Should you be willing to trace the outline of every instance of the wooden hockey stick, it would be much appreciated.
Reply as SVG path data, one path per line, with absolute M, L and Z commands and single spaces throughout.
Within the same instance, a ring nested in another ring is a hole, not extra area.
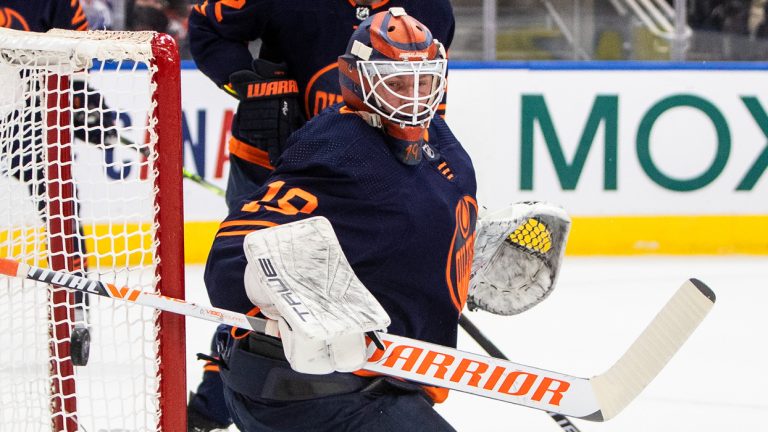
M 655 377 L 701 322 L 714 305 L 715 295 L 705 284 L 696 279 L 688 279 L 678 290 L 621 358 L 606 372 L 591 378 L 582 378 L 485 356 L 465 352 L 452 348 L 385 333 L 377 333 L 386 349 L 377 349 L 372 342 L 368 346 L 368 361 L 364 369 L 429 385 L 442 387 L 542 410 L 592 421 L 604 421 L 612 418 L 624 409 Z M 25 278 L 93 294 L 143 305 L 166 311 L 266 333 L 267 320 L 217 308 L 204 306 L 127 287 L 119 287 L 64 272 L 50 270 L 28 265 L 14 260 L 0 258 L 0 274 L 12 277 Z

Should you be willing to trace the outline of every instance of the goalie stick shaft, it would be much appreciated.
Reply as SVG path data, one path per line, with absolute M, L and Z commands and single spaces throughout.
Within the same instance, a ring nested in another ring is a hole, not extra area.
M 131 140 L 121 135 L 120 135 L 118 139 L 121 144 L 131 148 L 138 152 L 147 159 L 151 156 L 151 152 L 149 147 L 145 145 L 138 145 Z
M 199 175 L 193 173 L 186 168 L 183 168 L 182 171 L 183 177 L 192 181 L 205 188 L 215 194 L 224 198 L 225 194 L 225 190 L 214 184 L 209 182 Z
M 459 324 L 463 330 L 479 344 L 490 356 L 508 361 L 508 358 L 491 340 L 487 338 L 475 324 L 463 313 L 459 320 Z M 566 432 L 580 432 L 580 430 L 571 422 L 569 418 L 561 414 L 548 411 L 546 413 Z
M 225 197 L 225 190 L 218 186 L 206 180 L 201 176 L 192 172 L 185 167 L 182 167 L 182 174 L 183 178 L 191 180 L 215 194 L 222 197 Z M 150 148 L 145 145 L 138 145 L 126 137 L 120 136 L 119 139 L 120 144 L 127 146 L 137 151 L 147 159 L 151 156 Z
M 66 288 L 76 292 L 86 293 L 142 305 L 174 313 L 238 327 L 248 328 L 261 333 L 266 333 L 266 320 L 247 316 L 243 314 L 213 307 L 205 306 L 178 299 L 127 287 L 119 287 L 109 283 L 105 283 L 62 271 L 55 271 L 25 264 L 14 260 L 0 258 L 0 275 L 29 279 Z
M 414 339 L 383 333 L 377 333 L 386 349 L 377 349 L 372 342 L 368 344 L 368 361 L 363 369 L 429 385 L 446 388 L 564 415 L 594 421 L 605 421 L 615 416 L 653 379 L 708 313 L 715 301 L 714 293 L 703 283 L 691 278 L 683 284 L 629 349 L 606 373 L 588 379 L 524 365 L 501 359 L 474 354 Z M 253 330 L 262 333 L 267 331 L 267 320 L 217 308 L 201 306 L 181 300 L 125 287 L 119 287 L 60 271 L 53 271 L 7 259 L 0 258 L 0 274 L 42 282 L 97 295 L 139 304 L 170 312 Z

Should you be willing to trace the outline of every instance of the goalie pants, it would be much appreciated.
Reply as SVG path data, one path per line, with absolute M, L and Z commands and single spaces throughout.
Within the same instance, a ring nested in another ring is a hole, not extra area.
M 249 197 L 264 184 L 272 171 L 272 169 L 244 160 L 230 153 L 229 160 L 230 171 L 225 196 L 226 203 L 230 213 L 241 206 L 243 200 Z
M 280 340 L 252 333 L 247 337 L 230 342 L 222 352 L 223 365 L 221 371 L 225 399 L 234 423 L 244 432 L 332 432 L 351 431 L 380 432 L 399 431 L 422 432 L 448 432 L 456 430 L 433 409 L 431 400 L 418 385 L 387 377 L 362 377 L 347 373 L 335 373 L 324 375 L 308 375 L 293 371 L 285 359 Z

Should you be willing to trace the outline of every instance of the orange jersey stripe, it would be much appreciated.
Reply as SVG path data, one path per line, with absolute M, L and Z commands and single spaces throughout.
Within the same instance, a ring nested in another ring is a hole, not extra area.
M 74 26 L 80 24 L 76 29 L 79 31 L 87 28 L 88 23 L 86 17 L 78 0 L 71 0 L 71 8 L 76 6 L 76 10 L 74 15 L 71 21 L 71 25 Z
M 218 238 L 218 237 L 239 236 L 244 236 L 253 232 L 257 230 L 243 230 L 241 231 L 231 231 L 227 232 L 219 233 L 215 236 Z
M 222 6 L 224 5 L 237 10 L 242 9 L 246 2 L 246 0 L 221 0 L 216 3 L 214 8 L 215 10 L 215 15 L 217 22 L 222 22 L 223 18 Z
M 229 146 L 229 152 L 234 155 L 244 160 L 271 170 L 275 168 L 270 164 L 268 154 L 267 152 L 247 144 L 239 140 L 234 137 L 230 137 Z
M 271 227 L 279 225 L 273 222 L 268 221 L 254 220 L 234 220 L 232 221 L 227 221 L 222 223 L 219 228 L 220 230 L 226 228 L 234 226 L 258 226 Z
M 195 5 L 193 6 L 193 10 L 203 16 L 207 16 L 206 13 L 206 9 L 208 5 L 208 0 L 206 0 L 200 5 Z

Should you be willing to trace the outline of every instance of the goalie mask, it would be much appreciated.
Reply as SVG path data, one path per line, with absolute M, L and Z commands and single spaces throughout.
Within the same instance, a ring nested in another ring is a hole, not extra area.
M 406 13 L 402 8 L 392 8 L 385 12 L 380 12 L 363 21 L 351 37 L 345 54 L 338 58 L 340 82 L 343 99 L 347 106 L 355 111 L 371 113 L 363 116 L 372 126 L 382 127 L 389 136 L 408 142 L 419 142 L 442 100 L 446 84 L 446 53 L 441 43 L 435 40 L 427 27 Z

